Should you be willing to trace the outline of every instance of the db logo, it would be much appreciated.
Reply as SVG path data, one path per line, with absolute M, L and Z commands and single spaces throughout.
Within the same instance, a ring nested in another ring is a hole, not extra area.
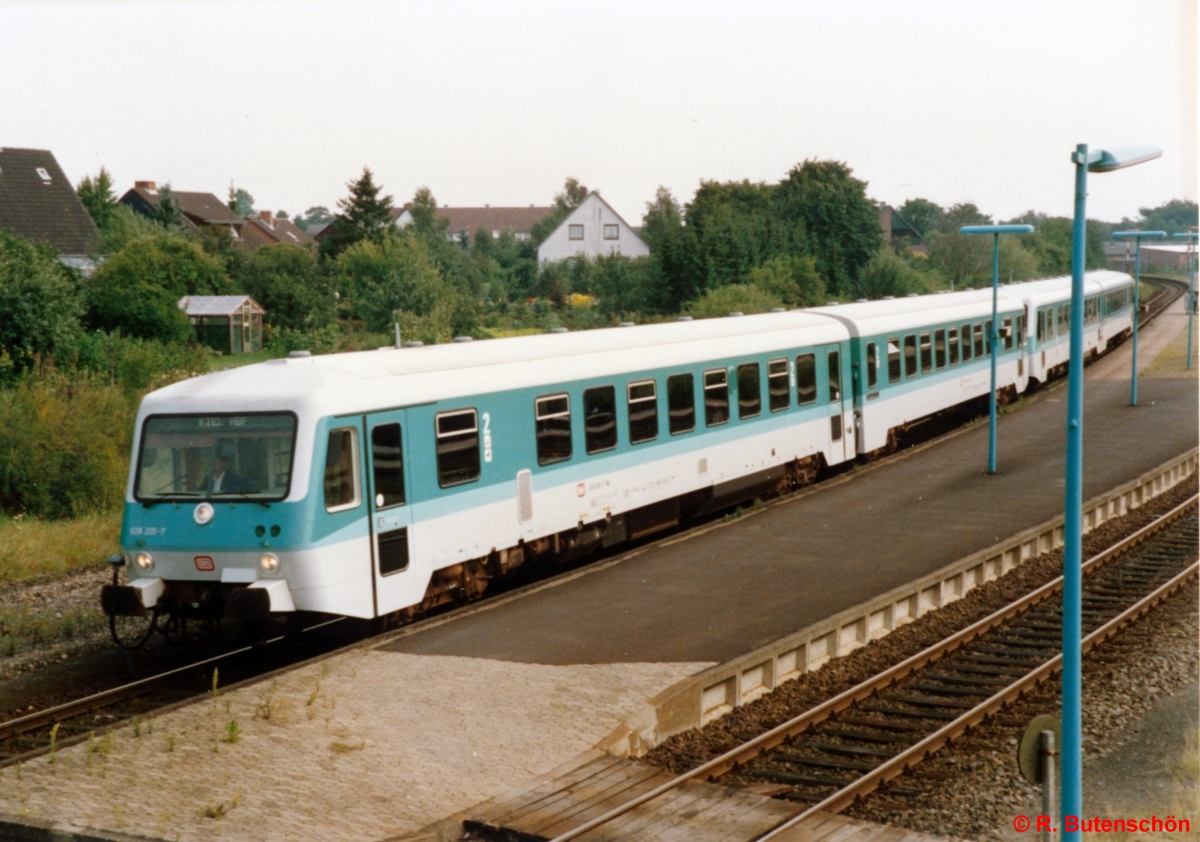
M 577 486 L 577 496 L 581 498 L 585 496 L 586 490 L 586 483 L 579 483 Z
M 213 571 L 215 567 L 213 558 L 209 556 L 196 556 L 194 559 L 195 568 L 199 571 L 206 572 Z

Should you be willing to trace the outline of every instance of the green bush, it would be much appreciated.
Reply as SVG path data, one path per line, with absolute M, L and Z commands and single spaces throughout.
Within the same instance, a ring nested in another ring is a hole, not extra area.
M 126 391 L 88 379 L 73 382 L 58 376 L 26 380 L 17 387 L 0 392 L 0 508 L 11 514 L 26 513 L 44 518 L 62 518 L 119 508 L 123 499 L 138 399 Z
M 164 386 L 176 381 L 208 371 L 210 367 L 209 351 L 196 344 L 165 343 L 122 336 L 119 332 L 110 334 L 96 331 L 84 335 L 58 353 L 55 358 L 55 364 L 60 371 L 100 376 L 109 383 L 117 385 L 130 394 Z
M 185 342 L 192 336 L 192 326 L 178 305 L 179 298 L 189 295 L 227 294 L 233 292 L 230 282 L 221 264 L 202 250 L 200 246 L 180 235 L 165 233 L 133 240 L 98 267 L 91 280 L 91 313 L 94 326 L 111 331 L 120 329 L 126 335 L 172 342 Z

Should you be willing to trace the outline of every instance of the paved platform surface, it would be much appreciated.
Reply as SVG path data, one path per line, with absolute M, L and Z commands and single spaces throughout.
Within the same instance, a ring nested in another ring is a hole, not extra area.
M 596 745 L 650 697 L 708 664 L 675 664 L 551 667 L 459 658 L 399 656 L 363 648 L 283 675 L 271 682 L 242 688 L 117 731 L 111 736 L 60 751 L 52 764 L 46 756 L 0 772 L 0 819 L 35 818 L 78 833 L 90 829 L 182 842 L 199 842 L 219 837 L 226 842 L 331 842 L 335 840 L 376 840 L 416 830 L 565 763 Z
M 636 662 L 725 661 L 883 593 L 1063 512 L 1066 390 L 1060 387 L 1039 393 L 1018 411 L 1001 417 L 998 429 L 998 476 L 986 476 L 987 423 L 902 460 L 880 466 L 838 485 L 772 506 L 693 537 L 687 536 L 517 601 L 396 640 L 386 648 L 399 652 L 466 656 L 548 664 Z M 1138 408 L 1128 407 L 1129 380 L 1105 376 L 1089 376 L 1085 392 L 1085 499 L 1126 482 L 1198 444 L 1196 377 L 1140 379 Z M 1111 357 L 1113 368 L 1129 357 L 1125 347 Z

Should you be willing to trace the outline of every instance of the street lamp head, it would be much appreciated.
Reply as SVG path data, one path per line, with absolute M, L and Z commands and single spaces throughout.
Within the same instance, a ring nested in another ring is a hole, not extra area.
M 977 234 L 1032 233 L 1034 230 L 1034 226 L 1027 224 L 999 224 L 997 225 L 978 225 L 964 226 L 959 229 L 959 233 L 964 235 Z
M 1195 242 L 1198 236 L 1197 232 L 1185 232 L 1181 233 L 1176 233 L 1172 235 L 1172 238 L 1189 240 Z
M 1156 147 L 1146 146 L 1130 146 L 1107 149 L 1092 150 L 1088 153 L 1086 162 L 1088 171 L 1100 173 L 1109 172 L 1146 162 L 1161 157 L 1162 151 Z M 1084 163 L 1076 158 L 1072 158 L 1077 163 Z
M 1113 239 L 1134 239 L 1136 240 L 1144 238 L 1154 239 L 1167 237 L 1166 232 L 1162 231 L 1123 231 L 1121 232 L 1114 232 L 1112 235 Z

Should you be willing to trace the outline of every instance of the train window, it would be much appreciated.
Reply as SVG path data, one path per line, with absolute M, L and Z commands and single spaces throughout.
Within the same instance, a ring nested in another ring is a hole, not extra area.
M 905 336 L 904 345 L 905 369 L 905 377 L 910 378 L 916 376 L 918 371 L 917 354 L 917 337 L 914 335 Z
M 1026 315 L 1022 314 L 1016 318 L 1016 334 L 1018 348 L 1024 343 L 1026 335 Z
M 983 326 L 977 323 L 974 326 L 974 356 L 978 358 L 985 356 L 984 341 Z
M 376 509 L 405 504 L 405 490 L 403 470 L 402 441 L 401 425 L 397 423 L 375 425 L 371 432 L 373 487 Z
M 931 371 L 933 362 L 931 342 L 931 335 L 923 332 L 920 336 L 920 358 L 921 372 L 924 373 Z
M 571 425 L 569 396 L 564 394 L 536 398 L 535 405 L 536 439 L 538 464 L 543 466 L 570 459 L 572 455 Z
M 1045 315 L 1044 311 L 1039 311 L 1038 315 L 1036 331 L 1036 339 L 1039 344 L 1045 340 Z
M 936 330 L 934 337 L 934 343 L 935 365 L 937 369 L 943 369 L 946 365 L 946 341 L 945 330 Z
M 769 407 L 771 412 L 777 412 L 787 409 L 790 404 L 790 393 L 787 362 L 785 358 L 768 361 L 768 383 Z
M 610 450 L 617 446 L 616 411 L 615 390 L 614 386 L 603 386 L 585 390 L 583 398 L 584 404 L 584 421 L 586 449 L 589 454 Z
M 727 374 L 726 369 L 717 369 L 704 372 L 705 405 L 706 426 L 713 426 L 726 423 L 729 419 L 729 404 Z
M 896 337 L 888 340 L 887 346 L 888 350 L 889 383 L 898 382 L 901 378 L 901 362 L 900 339 Z
M 868 343 L 866 350 L 867 389 L 873 389 L 877 386 L 878 364 L 878 360 L 877 347 L 875 343 Z
M 658 417 L 656 383 L 653 379 L 629 384 L 627 389 L 628 407 L 628 417 L 631 443 L 635 444 L 655 440 L 658 435 Z
M 1007 350 L 1011 350 L 1014 346 L 1015 339 L 1013 321 L 1011 317 L 1006 317 L 1003 322 L 1003 333 L 1004 343 L 1003 347 Z
M 479 435 L 476 410 L 472 408 L 437 414 L 435 422 L 436 428 L 436 449 L 439 485 L 444 488 L 477 480 L 480 475 Z
M 329 431 L 323 482 L 325 507 L 330 512 L 349 510 L 359 505 L 359 484 L 356 440 L 358 432 L 353 428 L 342 428 Z
M 968 361 L 972 359 L 972 336 L 970 324 L 963 324 L 961 330 L 962 354 L 962 358 L 964 362 Z
M 758 416 L 761 412 L 762 403 L 761 396 L 760 368 L 758 363 L 748 363 L 737 366 L 737 385 L 739 412 L 739 420 Z
M 803 405 L 815 402 L 817 397 L 815 354 L 805 354 L 797 357 L 796 362 L 797 392 L 797 405 Z
M 836 402 L 841 400 L 840 389 L 840 355 L 838 351 L 831 351 L 827 353 L 829 402 Z
M 668 398 L 669 432 L 673 435 L 689 432 L 695 428 L 694 378 L 691 373 L 671 375 L 667 380 Z
M 990 355 L 993 349 L 993 320 L 987 320 L 984 324 L 985 352 Z
M 960 342 L 959 339 L 958 327 L 948 329 L 948 339 L 949 365 L 956 365 L 959 361 Z

